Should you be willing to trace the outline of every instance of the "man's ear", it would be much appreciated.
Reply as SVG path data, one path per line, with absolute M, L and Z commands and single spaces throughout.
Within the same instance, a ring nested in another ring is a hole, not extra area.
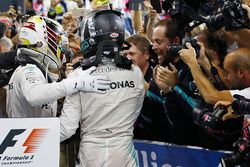
M 243 67 L 239 67 L 237 71 L 237 75 L 241 78 L 243 78 L 245 74 L 246 71 L 245 70 Z
M 217 51 L 212 51 L 212 56 L 213 64 L 214 62 L 216 66 L 219 66 L 220 64 L 219 55 Z
M 149 62 L 150 56 L 148 51 L 147 50 L 144 54 L 146 58 L 146 60 L 148 60 Z

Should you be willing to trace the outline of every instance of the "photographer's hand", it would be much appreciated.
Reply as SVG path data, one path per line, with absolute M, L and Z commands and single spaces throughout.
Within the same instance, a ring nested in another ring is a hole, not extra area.
M 165 68 L 161 66 L 158 67 L 157 70 L 156 76 L 158 80 L 162 82 L 167 84 L 168 86 L 173 87 L 178 83 L 178 71 L 173 64 L 170 63 L 169 65 L 170 69 L 166 66 Z
M 228 112 L 222 117 L 222 120 L 225 121 L 232 118 L 236 118 L 240 116 L 238 114 L 237 116 L 231 106 L 232 102 L 228 101 L 218 101 L 214 106 L 214 108 L 217 108 L 221 106 L 224 107 L 226 107 Z
M 157 76 L 157 73 L 159 66 L 156 66 L 153 71 L 153 76 L 154 80 L 157 85 L 161 90 L 165 91 L 165 92 L 170 90 L 170 86 L 168 85 L 164 82 L 159 80 Z
M 197 59 L 197 60 L 199 64 L 205 72 L 208 77 L 212 76 L 211 75 L 211 65 L 206 55 L 205 48 L 203 44 L 204 43 L 198 42 L 197 42 L 200 47 L 200 53 L 198 58 Z
M 192 47 L 190 43 L 186 43 L 186 47 L 189 49 L 181 49 L 179 52 L 179 54 L 181 58 L 184 62 L 185 63 L 189 66 L 196 65 L 198 65 L 198 62 L 197 62 L 195 49 Z

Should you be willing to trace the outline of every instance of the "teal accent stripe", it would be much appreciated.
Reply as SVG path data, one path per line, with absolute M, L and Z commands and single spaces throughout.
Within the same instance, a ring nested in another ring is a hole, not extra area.
M 128 146 L 128 148 L 127 149 L 131 156 L 131 160 L 132 159 L 135 161 L 136 165 L 136 167 L 139 167 L 139 163 L 137 155 L 134 147 L 134 143 L 132 141 Z
M 162 98 L 158 96 L 152 92 L 148 90 L 146 94 L 146 96 L 151 97 L 156 101 L 157 101 L 163 104 L 164 101 L 163 98 Z
M 182 96 L 183 99 L 186 100 L 189 105 L 193 108 L 194 108 L 198 105 L 197 104 L 192 97 L 188 96 L 180 87 L 176 86 L 173 88 L 173 89 Z

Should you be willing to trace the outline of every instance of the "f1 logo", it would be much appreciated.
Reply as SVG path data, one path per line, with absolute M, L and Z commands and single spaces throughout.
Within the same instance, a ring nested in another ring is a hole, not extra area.
M 23 145 L 27 149 L 23 152 L 26 153 L 34 153 L 38 147 L 41 142 L 41 140 L 45 135 L 47 131 L 47 129 L 33 129 L 25 141 Z M 0 146 L 0 154 L 3 154 L 5 150 L 9 147 L 13 147 L 16 144 L 17 140 L 13 140 L 14 137 L 22 133 L 27 129 L 11 129 L 10 131 L 3 141 Z
M 6 137 L 3 141 L 0 146 L 0 154 L 4 154 L 3 153 L 7 148 L 8 147 L 12 147 L 16 144 L 17 140 L 13 140 L 14 137 L 18 135 L 19 135 L 25 131 L 25 129 L 14 129 L 10 130 L 10 131 Z

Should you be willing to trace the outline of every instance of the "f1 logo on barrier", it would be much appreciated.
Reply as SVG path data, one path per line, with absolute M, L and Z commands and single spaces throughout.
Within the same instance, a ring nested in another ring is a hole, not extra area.
M 38 147 L 41 142 L 42 137 L 44 137 L 47 131 L 47 129 L 33 129 L 32 131 L 25 141 L 23 145 L 27 147 L 24 153 L 31 153 L 35 152 L 35 151 Z M 16 144 L 17 140 L 13 140 L 14 137 L 23 133 L 26 129 L 11 129 L 8 134 L 3 141 L 0 146 L 0 154 L 3 154 L 5 150 L 9 147 L 13 147 Z

